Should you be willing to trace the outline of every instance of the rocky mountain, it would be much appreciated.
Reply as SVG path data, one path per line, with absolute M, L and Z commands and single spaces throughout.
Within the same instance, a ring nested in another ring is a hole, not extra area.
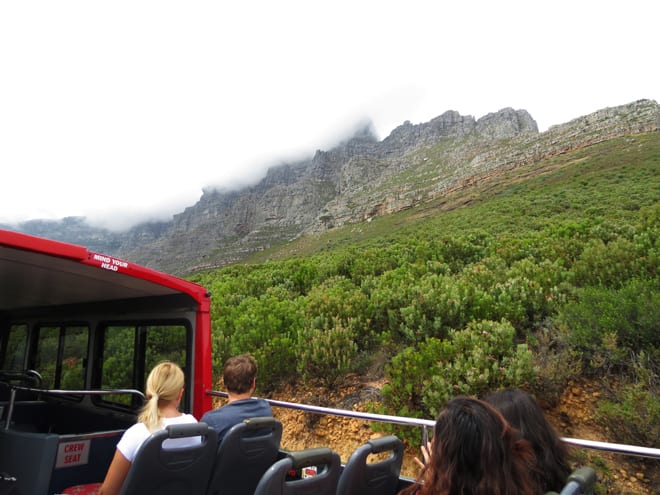
M 456 188 L 466 187 L 482 178 L 544 158 L 616 137 L 660 130 L 660 105 L 655 101 L 641 100 L 622 106 L 603 109 L 540 133 L 536 123 L 527 111 L 507 108 L 477 119 L 450 110 L 428 122 L 416 125 L 406 122 L 392 131 L 384 140 L 378 141 L 369 124 L 333 149 L 317 152 L 310 159 L 271 167 L 263 179 L 253 186 L 233 191 L 205 190 L 199 201 L 173 217 L 170 222 L 141 224 L 122 234 L 91 228 L 80 218 L 68 218 L 58 222 L 34 221 L 20 225 L 19 230 L 47 237 L 85 245 L 90 248 L 168 272 L 184 275 L 199 270 L 227 265 L 274 244 L 346 224 L 365 221 L 377 215 L 385 215 L 432 200 Z

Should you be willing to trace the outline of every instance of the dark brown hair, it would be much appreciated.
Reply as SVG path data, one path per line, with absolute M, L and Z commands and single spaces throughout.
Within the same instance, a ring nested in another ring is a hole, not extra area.
M 223 373 L 223 379 L 225 387 L 228 391 L 237 394 L 242 394 L 250 391 L 253 385 L 257 372 L 257 364 L 254 358 L 248 354 L 244 354 L 229 358 L 225 363 Z
M 540 493 L 530 474 L 534 461 L 532 449 L 528 442 L 518 437 L 498 411 L 483 401 L 466 397 L 456 397 L 451 400 L 437 418 L 429 461 L 422 471 L 417 483 L 403 490 L 401 494 L 432 495 L 527 495 Z
M 548 421 L 542 409 L 535 398 L 526 392 L 518 389 L 507 389 L 489 395 L 485 400 L 499 410 L 512 427 L 517 429 L 523 437 L 531 443 L 535 453 L 536 461 L 536 466 L 533 473 L 542 491 L 560 491 L 566 482 L 570 471 L 568 450 L 562 440 Z

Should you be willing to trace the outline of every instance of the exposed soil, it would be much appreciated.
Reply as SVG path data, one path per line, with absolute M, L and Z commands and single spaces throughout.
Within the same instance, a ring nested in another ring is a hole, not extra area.
M 318 415 L 290 409 L 274 407 L 274 415 L 282 421 L 284 427 L 282 443 L 283 448 L 294 450 L 312 447 L 327 446 L 336 451 L 344 463 L 357 447 L 368 440 L 386 434 L 381 432 L 375 432 L 368 421 L 339 417 Z M 588 465 L 595 468 L 599 477 L 597 494 L 660 494 L 660 461 L 582 449 L 571 448 L 576 465 Z M 556 407 L 545 410 L 550 420 L 563 437 L 578 438 L 609 442 L 608 432 L 594 420 L 596 404 L 603 391 L 604 384 L 583 380 L 569 383 Z M 353 377 L 335 391 L 329 391 L 321 387 L 314 389 L 295 389 L 290 387 L 273 394 L 272 398 L 284 401 L 317 405 L 336 408 L 366 411 L 365 402 L 376 398 L 382 383 L 364 381 L 357 377 Z M 419 452 L 418 445 L 407 446 L 402 474 L 415 478 L 419 469 L 413 459 Z

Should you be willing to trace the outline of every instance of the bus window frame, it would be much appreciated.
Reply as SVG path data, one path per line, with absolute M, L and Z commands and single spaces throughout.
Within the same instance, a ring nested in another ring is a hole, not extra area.
M 62 389 L 62 369 L 64 362 L 64 352 L 67 330 L 71 328 L 85 328 L 87 331 L 87 338 L 85 355 L 81 356 L 82 360 L 82 371 L 83 389 L 87 384 L 87 371 L 89 351 L 93 333 L 93 328 L 89 321 L 81 320 L 74 320 L 37 321 L 33 324 L 31 330 L 27 333 L 32 336 L 32 345 L 28 345 L 29 354 L 28 355 L 29 368 L 33 369 L 37 369 L 36 360 L 39 353 L 41 340 L 41 331 L 45 328 L 58 328 L 58 340 L 53 389 Z M 71 395 L 70 399 L 81 400 L 81 395 Z
M 10 371 L 21 371 L 29 368 L 28 364 L 30 344 L 31 342 L 31 326 L 29 322 L 20 320 L 22 321 L 8 321 L 0 323 L 0 369 Z M 13 327 L 25 327 L 25 339 L 23 343 L 22 362 L 21 366 L 16 369 L 14 368 L 10 369 L 6 367 L 7 353 L 9 346 L 10 334 L 12 333 Z
M 103 384 L 103 354 L 105 347 L 105 338 L 108 327 L 131 327 L 136 330 L 134 335 L 135 343 L 133 357 L 132 383 L 120 388 L 132 388 L 146 393 L 144 379 L 139 383 L 139 375 L 146 377 L 150 370 L 146 370 L 146 349 L 145 342 L 147 331 L 140 331 L 140 328 L 164 326 L 179 326 L 185 329 L 185 350 L 186 362 L 184 366 L 179 363 L 184 373 L 184 394 L 181 405 L 182 409 L 186 412 L 192 413 L 193 409 L 192 395 L 187 391 L 192 391 L 194 355 L 195 332 L 193 323 L 189 319 L 177 317 L 179 318 L 145 318 L 121 320 L 102 320 L 97 323 L 94 333 L 94 348 L 91 355 L 93 364 L 89 388 L 101 389 Z M 131 396 L 131 405 L 127 406 L 121 403 L 105 400 L 103 396 L 92 396 L 91 401 L 95 406 L 133 412 L 141 407 L 136 396 Z

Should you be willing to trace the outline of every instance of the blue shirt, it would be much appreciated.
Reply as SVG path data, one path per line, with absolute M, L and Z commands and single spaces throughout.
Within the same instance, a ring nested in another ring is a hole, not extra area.
M 232 427 L 246 419 L 255 417 L 272 416 L 272 411 L 269 404 L 263 399 L 248 398 L 229 403 L 219 408 L 206 412 L 202 417 L 200 421 L 206 423 L 216 431 L 218 435 L 218 442 L 220 443 L 226 433 Z

